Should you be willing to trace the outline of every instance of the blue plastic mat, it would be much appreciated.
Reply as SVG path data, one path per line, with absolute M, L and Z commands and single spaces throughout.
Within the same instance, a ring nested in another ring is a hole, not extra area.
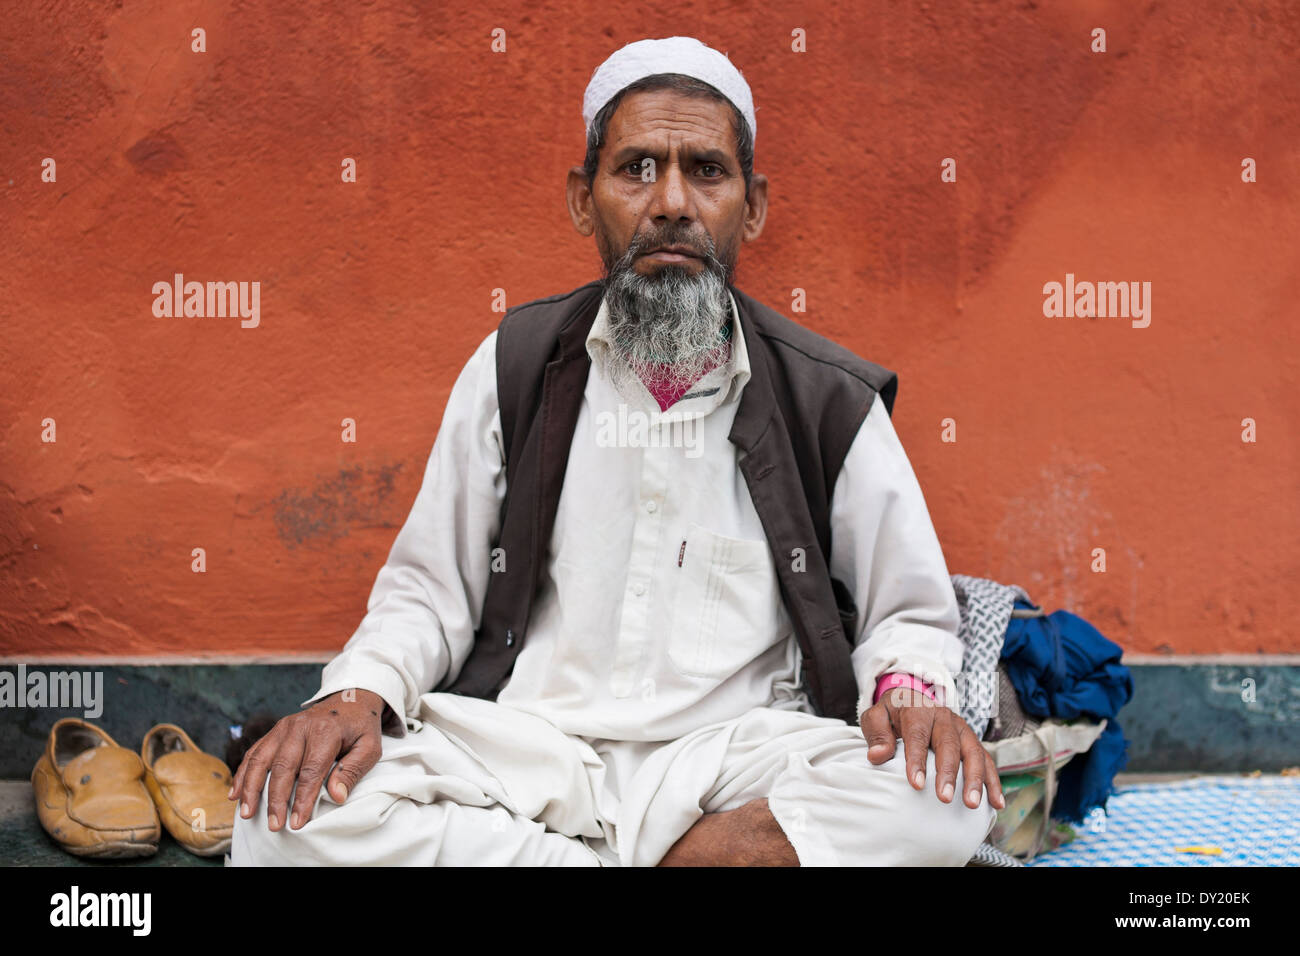
M 1164 784 L 1134 784 L 1122 787 L 1109 799 L 1106 815 L 1097 811 L 1076 827 L 1077 839 L 1030 862 L 1030 866 L 1175 866 L 1179 867 L 1300 866 L 1300 777 L 1261 776 L 1257 778 L 1217 775 Z M 1179 852 L 1180 847 L 1218 848 L 1219 854 Z

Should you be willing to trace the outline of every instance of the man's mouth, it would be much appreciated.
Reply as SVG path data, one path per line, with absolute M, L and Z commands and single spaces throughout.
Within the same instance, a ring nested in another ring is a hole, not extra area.
M 682 262 L 701 258 L 690 247 L 678 245 L 674 246 L 666 246 L 644 253 L 643 258 L 650 258 L 656 261 L 667 262 Z

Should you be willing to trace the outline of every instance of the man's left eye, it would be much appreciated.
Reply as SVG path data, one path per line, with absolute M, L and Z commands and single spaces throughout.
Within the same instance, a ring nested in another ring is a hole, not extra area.
M 723 174 L 724 170 L 718 164 L 705 164 L 701 169 L 708 169 L 712 168 L 717 170 L 719 175 Z M 717 178 L 715 177 L 709 177 L 712 178 Z

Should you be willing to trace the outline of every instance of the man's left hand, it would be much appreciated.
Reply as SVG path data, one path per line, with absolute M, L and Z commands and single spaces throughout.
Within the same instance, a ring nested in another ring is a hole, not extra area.
M 952 710 L 909 688 L 893 688 L 862 714 L 861 728 L 869 744 L 868 757 L 873 764 L 881 764 L 895 756 L 897 739 L 903 739 L 906 759 L 906 777 L 916 790 L 924 789 L 928 751 L 934 749 L 936 771 L 935 790 L 940 800 L 947 803 L 952 801 L 958 766 L 962 768 L 965 788 L 964 803 L 971 808 L 979 807 L 983 788 L 987 787 L 991 804 L 997 810 L 1006 807 L 995 762 L 968 724 Z

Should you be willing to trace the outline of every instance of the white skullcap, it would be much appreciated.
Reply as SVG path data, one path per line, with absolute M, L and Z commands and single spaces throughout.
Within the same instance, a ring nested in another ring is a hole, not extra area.
M 584 129 L 589 131 L 599 110 L 621 91 L 634 82 L 648 76 L 664 73 L 684 74 L 706 82 L 715 87 L 735 105 L 748 122 L 751 135 L 756 141 L 756 119 L 750 88 L 740 72 L 725 55 L 690 37 L 677 36 L 663 39 L 645 39 L 628 44 L 613 54 L 596 69 L 585 92 L 583 107 Z

